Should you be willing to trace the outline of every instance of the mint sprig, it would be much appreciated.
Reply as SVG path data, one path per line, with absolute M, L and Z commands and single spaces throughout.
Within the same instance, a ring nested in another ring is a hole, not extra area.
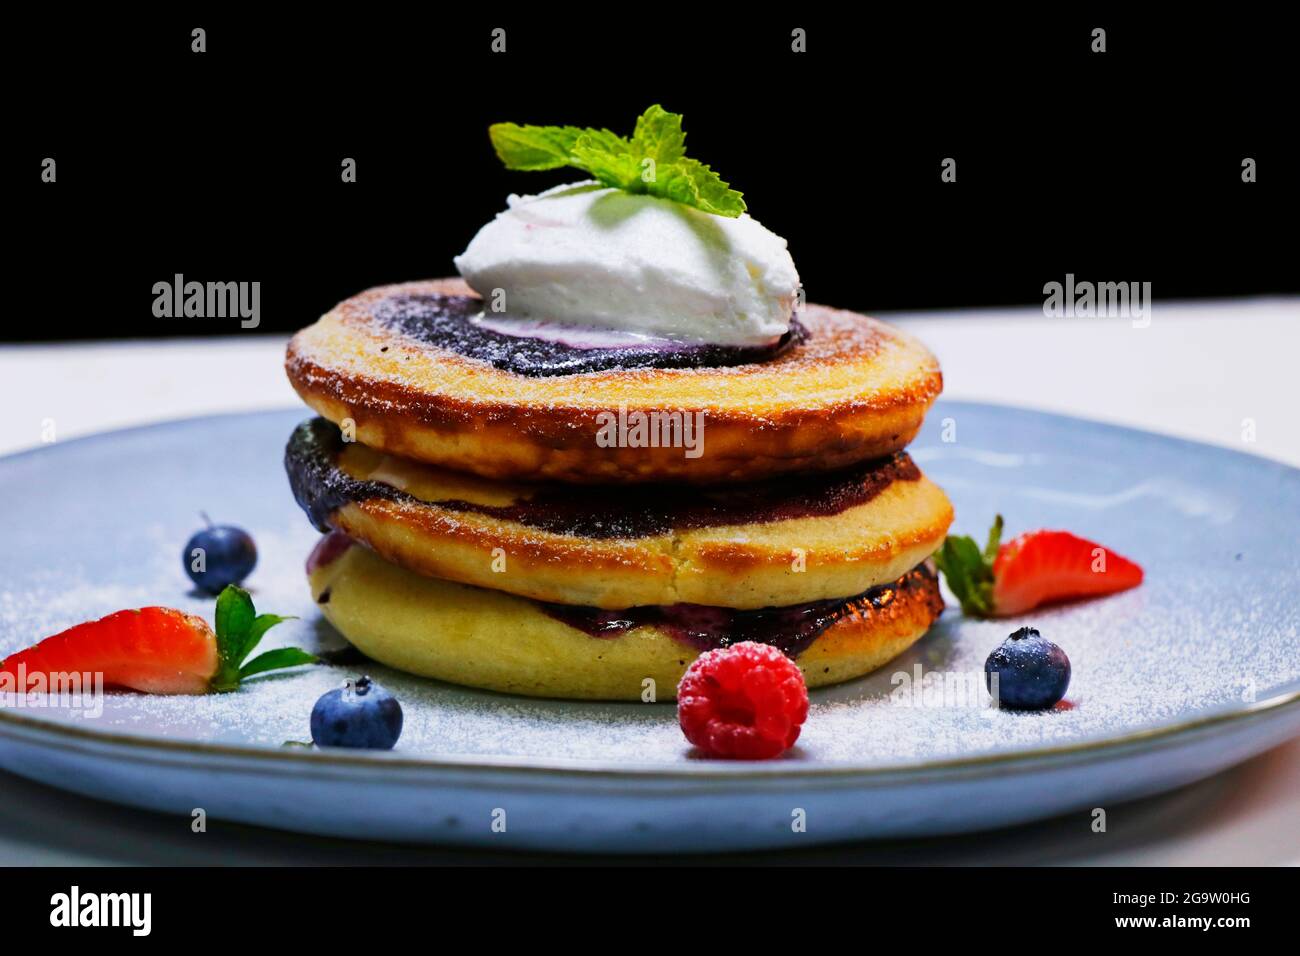
M 566 126 L 539 126 L 498 123 L 488 129 L 495 151 L 507 168 L 528 171 L 572 167 L 583 170 L 605 185 L 631 192 L 664 198 L 720 216 L 736 218 L 747 209 L 741 192 L 734 190 L 707 165 L 685 156 L 685 138 L 681 116 L 654 104 L 639 117 L 630 139 L 607 130 Z
M 958 599 L 964 613 L 976 617 L 990 617 L 995 611 L 993 592 L 994 580 L 993 565 L 998 553 L 1004 522 L 999 513 L 991 527 L 987 541 L 982 551 L 972 537 L 961 535 L 947 535 L 942 547 L 934 556 L 935 563 L 947 580 L 949 588 Z
M 217 598 L 215 615 L 218 667 L 211 681 L 212 690 L 219 692 L 236 690 L 244 678 L 268 671 L 318 662 L 318 658 L 298 648 L 285 648 L 272 650 L 244 663 L 270 628 L 280 623 L 295 618 L 269 614 L 257 615 L 251 597 L 247 591 L 235 585 L 225 587 Z

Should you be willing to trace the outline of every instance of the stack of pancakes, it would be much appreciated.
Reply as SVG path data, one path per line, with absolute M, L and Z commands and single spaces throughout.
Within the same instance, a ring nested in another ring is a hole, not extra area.
M 613 699 L 671 698 L 686 667 L 703 650 L 748 639 L 774 644 L 796 660 L 811 687 L 848 680 L 885 664 L 923 635 L 944 607 L 929 556 L 939 547 L 953 516 L 949 501 L 904 452 L 943 383 L 935 358 L 913 338 L 867 317 L 817 306 L 805 306 L 789 336 L 763 356 L 716 348 L 576 348 L 559 342 L 502 335 L 474 322 L 482 303 L 457 279 L 375 288 L 343 303 L 291 340 L 285 366 L 296 391 L 321 416 L 297 427 L 285 459 L 295 496 L 324 537 L 308 563 L 311 591 L 326 617 L 365 655 L 403 671 L 473 686 L 537 696 Z M 660 430 L 636 432 L 636 422 L 660 422 Z M 696 433 L 681 431 L 681 422 L 703 423 Z

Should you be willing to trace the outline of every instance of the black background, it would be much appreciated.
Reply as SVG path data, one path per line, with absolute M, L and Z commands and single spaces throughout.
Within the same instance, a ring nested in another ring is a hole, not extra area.
M 908 17 L 801 5 L 780 12 L 757 4 L 714 15 L 687 7 L 548 8 L 547 17 L 492 10 L 449 13 L 429 5 L 423 13 L 359 19 L 360 14 L 311 7 L 290 19 L 208 13 L 70 18 L 56 12 L 13 26 L 9 47 L 14 145 L 8 150 L 14 308 L 0 325 L 0 337 L 10 341 L 239 332 L 237 320 L 155 319 L 152 284 L 182 272 L 189 280 L 262 282 L 262 332 L 294 330 L 365 286 L 453 273 L 452 259 L 513 191 L 532 193 L 583 174 L 507 172 L 492 153 L 485 129 L 493 121 L 596 125 L 627 133 L 641 109 L 655 101 L 685 116 L 689 150 L 744 192 L 753 216 L 787 238 L 811 300 L 867 311 L 1042 302 L 1042 285 L 1070 273 L 1097 281 L 1150 281 L 1157 299 L 1296 292 L 1294 90 L 1283 26 L 1253 8 L 1194 19 L 1145 18 L 1104 10 L 1076 14 L 949 13 L 926 6 Z M 1092 27 L 1107 28 L 1107 53 L 1090 53 Z M 357 159 L 358 183 L 340 182 L 341 158 Z M 58 161 L 58 183 L 39 182 L 45 155 Z M 808 31 L 808 53 L 790 52 L 790 30 Z M 190 52 L 192 27 L 207 29 L 207 53 Z M 507 29 L 507 53 L 490 52 L 490 30 Z M 940 160 L 957 159 L 957 183 L 940 182 Z M 1240 181 L 1245 156 L 1258 160 L 1258 183 Z
M 946 942 L 1010 950 L 1038 951 L 1066 938 L 1071 942 L 1166 939 L 1181 951 L 1232 951 L 1257 939 L 1276 938 L 1293 920 L 1293 879 L 1288 869 L 1108 868 L 985 869 L 975 875 L 962 868 L 894 868 L 886 874 L 803 869 L 798 874 L 762 876 L 733 856 L 727 869 L 681 874 L 655 867 L 581 870 L 571 867 L 550 876 L 532 869 L 460 868 L 453 873 L 302 868 L 288 876 L 272 868 L 75 870 L 0 870 L 6 905 L 6 943 L 26 949 L 63 938 L 65 944 L 135 946 L 143 943 L 124 928 L 51 928 L 51 897 L 77 884 L 81 893 L 151 892 L 152 943 L 192 945 L 197 934 L 218 934 L 236 945 L 285 943 L 304 953 L 318 947 L 360 948 L 403 945 L 411 935 L 437 951 L 454 928 L 512 950 L 531 952 L 562 929 L 580 943 L 588 939 L 636 939 L 653 932 L 673 946 L 766 950 L 777 932 L 815 945 L 832 940 L 820 924 L 798 937 L 797 901 L 814 899 L 830 914 L 905 949 L 925 950 Z M 1249 917 L 1250 927 L 1198 929 L 1116 928 L 1116 917 Z M 1248 894 L 1249 902 L 1141 906 L 1115 903 L 1115 894 L 1152 894 L 1164 891 L 1181 900 L 1184 893 Z M 539 891 L 539 881 L 563 881 L 563 893 Z M 670 916 L 663 912 L 666 892 L 680 898 Z M 685 856 L 670 862 L 708 865 L 710 858 Z

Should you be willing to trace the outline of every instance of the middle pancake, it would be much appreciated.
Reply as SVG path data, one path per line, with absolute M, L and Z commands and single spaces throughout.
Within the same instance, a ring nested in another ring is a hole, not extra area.
M 318 418 L 297 427 L 286 450 L 286 465 L 295 496 L 319 530 L 337 529 L 396 564 L 423 575 L 489 588 L 543 601 L 610 609 L 688 603 L 750 609 L 853 596 L 900 577 L 938 549 L 952 520 L 952 508 L 942 490 L 925 478 L 905 452 L 831 473 L 785 477 L 746 484 L 714 487 L 646 485 L 605 488 L 493 481 L 391 456 L 343 439 L 336 425 Z

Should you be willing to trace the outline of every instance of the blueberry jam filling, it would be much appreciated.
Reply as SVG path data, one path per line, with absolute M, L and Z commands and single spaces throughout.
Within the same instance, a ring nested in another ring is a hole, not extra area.
M 804 517 L 833 515 L 871 500 L 895 481 L 914 481 L 920 478 L 920 470 L 904 451 L 831 473 L 779 477 L 740 485 L 705 487 L 662 484 L 623 486 L 575 486 L 542 483 L 530 497 L 498 507 L 457 500 L 437 502 L 450 510 L 476 513 L 555 533 L 594 539 L 637 538 L 666 534 L 674 530 L 776 521 Z M 391 485 L 352 477 L 337 467 L 337 457 L 343 445 L 338 427 L 320 417 L 298 425 L 288 444 L 285 461 L 295 498 L 319 531 L 329 531 L 331 514 L 345 504 L 375 498 L 416 503 L 417 499 Z
M 415 501 L 412 497 L 387 484 L 356 479 L 338 469 L 334 461 L 342 445 L 342 437 L 338 427 L 324 419 L 318 418 L 301 423 L 294 431 L 286 448 L 285 465 L 294 498 L 317 530 L 328 535 L 317 544 L 309 558 L 307 569 L 309 573 L 335 559 L 347 546 L 347 539 L 342 535 L 333 535 L 329 517 L 344 504 L 370 499 L 405 500 Z
M 588 607 L 541 603 L 543 610 L 552 617 L 593 637 L 614 638 L 645 624 L 665 628 L 674 638 L 703 652 L 749 640 L 775 646 L 792 659 L 798 656 L 822 633 L 843 617 L 855 614 L 864 616 L 887 609 L 901 594 L 924 588 L 936 616 L 943 608 L 934 571 L 923 563 L 895 582 L 873 588 L 857 596 L 781 607 L 742 610 L 694 604 L 637 607 L 616 611 Z
M 343 554 L 352 544 L 351 540 L 341 532 L 331 531 L 319 540 L 308 557 L 306 564 L 306 571 L 309 576 L 317 570 L 330 564 Z M 319 603 L 326 603 L 323 599 Z
M 433 294 L 395 294 L 379 302 L 373 310 L 376 320 L 409 338 L 452 351 L 466 357 L 484 361 L 501 370 L 533 378 L 615 370 L 709 368 L 751 364 L 774 359 L 808 338 L 807 329 L 794 318 L 789 331 L 771 345 L 750 347 L 683 343 L 589 348 L 580 348 L 553 340 L 509 335 L 482 326 L 470 321 L 483 310 L 483 301 L 476 297 Z

